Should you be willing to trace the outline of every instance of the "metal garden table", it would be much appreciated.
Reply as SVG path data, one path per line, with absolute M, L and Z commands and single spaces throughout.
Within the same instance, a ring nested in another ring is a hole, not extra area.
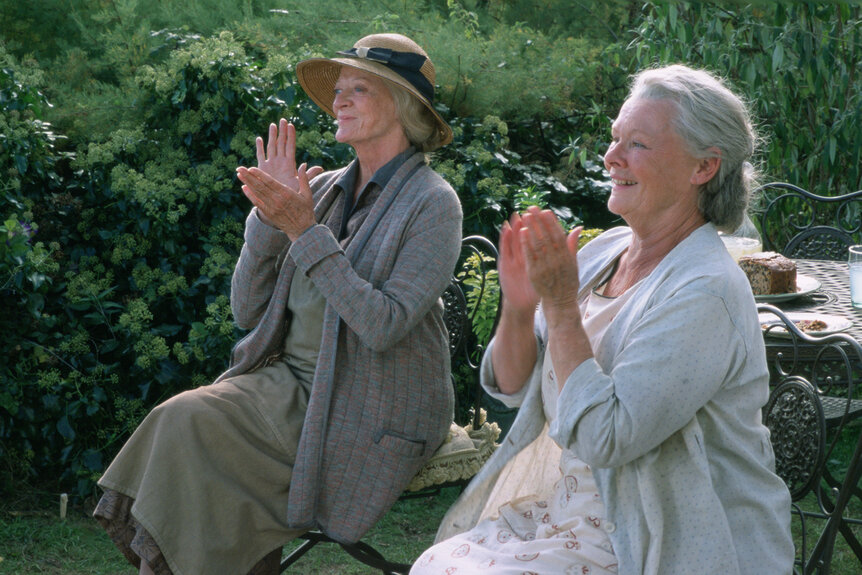
M 850 300 L 848 265 L 840 260 L 796 260 L 798 273 L 814 278 L 820 283 L 820 288 L 806 295 L 772 304 L 785 313 L 804 312 L 845 317 L 853 324 L 842 332 L 853 339 L 828 346 L 821 345 L 815 338 L 808 341 L 798 338 L 776 337 L 766 332 L 764 339 L 771 368 L 783 371 L 782 362 L 791 357 L 793 366 L 789 371 L 804 373 L 808 364 L 815 366 L 805 375 L 821 392 L 820 401 L 827 425 L 835 433 L 849 434 L 855 449 L 846 464 L 846 471 L 836 468 L 834 457 L 824 457 L 816 477 L 822 477 L 823 483 L 813 489 L 823 513 L 804 512 L 806 516 L 826 519 L 823 533 L 814 546 L 808 560 L 803 550 L 802 573 L 829 573 L 835 538 L 840 533 L 851 548 L 862 566 L 862 546 L 850 526 L 862 524 L 862 519 L 849 516 L 848 507 L 851 501 L 862 502 L 862 490 L 859 485 L 862 474 L 862 427 L 855 418 L 862 416 L 862 402 L 858 393 L 853 390 L 862 385 L 862 356 L 856 343 L 862 345 L 862 309 L 853 307 Z M 834 379 L 828 368 L 822 372 L 818 371 L 820 366 L 829 364 L 823 357 L 824 349 L 834 351 L 840 347 L 851 353 L 838 355 L 845 358 L 842 375 Z M 848 402 L 848 395 L 855 398 Z
M 862 342 L 862 308 L 855 308 L 851 305 L 848 267 L 846 262 L 827 260 L 801 260 L 796 260 L 798 273 L 812 277 L 819 281 L 821 285 L 820 289 L 809 295 L 774 304 L 785 312 L 813 312 L 846 317 L 854 323 L 846 332 L 854 337 L 857 341 Z

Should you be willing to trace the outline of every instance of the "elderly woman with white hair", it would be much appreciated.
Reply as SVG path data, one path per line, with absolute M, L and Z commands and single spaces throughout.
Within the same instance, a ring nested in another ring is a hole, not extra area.
M 441 295 L 449 283 L 460 249 L 462 213 L 456 193 L 427 163 L 426 154 L 452 141 L 452 131 L 433 107 L 435 69 L 423 48 L 399 34 L 376 34 L 364 37 L 337 58 L 316 58 L 298 63 L 297 78 L 310 97 L 337 122 L 336 140 L 352 146 L 357 158 L 346 167 L 329 172 L 296 164 L 296 131 L 285 119 L 270 126 L 267 143 L 256 139 L 257 166 L 236 169 L 243 191 L 254 205 L 246 221 L 244 243 L 232 280 L 231 307 L 237 324 L 252 331 L 235 345 L 228 370 L 211 385 L 184 392 L 156 407 L 140 425 L 98 483 L 105 491 L 94 514 L 123 553 L 144 574 L 277 574 L 282 545 L 306 530 L 317 527 L 339 542 L 356 542 L 388 509 L 447 435 L 453 407 L 448 344 Z
M 577 250 L 578 229 L 567 235 L 551 212 L 532 208 L 505 224 L 501 234 L 499 271 L 504 300 L 499 328 L 483 359 L 482 384 L 496 397 L 520 410 L 504 442 L 445 516 L 435 544 L 414 563 L 411 574 L 478 573 L 619 573 L 627 575 L 728 574 L 785 575 L 793 571 L 789 491 L 774 471 L 774 457 L 760 411 L 768 397 L 768 371 L 754 300 L 747 279 L 719 240 L 718 230 L 733 230 L 743 219 L 753 184 L 752 156 L 757 139 L 744 103 L 711 73 L 677 65 L 640 72 L 612 127 L 612 141 L 603 160 L 613 183 L 607 207 L 628 224 L 608 231 Z

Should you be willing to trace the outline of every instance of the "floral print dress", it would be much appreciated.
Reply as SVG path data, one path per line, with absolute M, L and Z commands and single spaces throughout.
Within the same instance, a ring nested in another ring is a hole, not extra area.
M 605 519 L 605 510 L 590 467 L 569 450 L 560 448 L 547 436 L 547 425 L 540 437 L 509 463 L 518 471 L 503 469 L 500 482 L 530 484 L 532 493 L 508 500 L 494 509 L 485 508 L 484 518 L 472 529 L 436 544 L 420 556 L 411 569 L 411 575 L 459 575 L 487 573 L 511 575 L 549 574 L 570 575 L 611 575 L 617 573 L 617 561 L 608 534 L 615 526 Z M 607 298 L 594 291 L 582 305 L 584 325 L 594 347 L 617 312 L 635 289 L 617 298 Z M 549 353 L 544 356 L 542 388 L 545 415 L 549 422 L 556 416 L 558 386 Z M 558 461 L 557 469 L 551 472 L 539 469 L 549 453 L 551 462 Z M 544 477 L 543 485 L 535 485 L 535 477 Z M 490 499 L 500 501 L 500 497 L 492 493 Z

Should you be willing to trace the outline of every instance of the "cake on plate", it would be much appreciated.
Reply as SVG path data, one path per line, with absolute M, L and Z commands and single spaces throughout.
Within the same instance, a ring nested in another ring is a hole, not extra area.
M 793 293 L 797 292 L 796 275 L 796 262 L 776 252 L 760 252 L 742 257 L 737 262 L 746 274 L 751 285 L 754 295 L 764 295 Z

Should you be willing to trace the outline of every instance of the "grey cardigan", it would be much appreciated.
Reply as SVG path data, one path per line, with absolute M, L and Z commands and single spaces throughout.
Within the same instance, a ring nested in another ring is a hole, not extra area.
M 768 397 L 768 378 L 764 347 L 753 298 L 745 276 L 729 256 L 712 225 L 706 223 L 678 245 L 645 280 L 609 326 L 593 357 L 571 373 L 558 399 L 557 416 L 548 434 L 591 466 L 606 509 L 605 527 L 613 544 L 621 575 L 734 574 L 783 575 L 791 573 L 794 551 L 790 531 L 790 497 L 785 484 L 773 473 L 774 459 L 767 430 L 761 423 L 760 409 Z M 536 333 L 540 354 L 530 380 L 519 394 L 506 397 L 495 387 L 490 350 L 485 353 L 481 376 L 488 391 L 509 404 L 522 406 L 502 445 L 446 515 L 438 532 L 438 540 L 472 528 L 503 465 L 540 433 L 545 422 L 540 390 L 546 331 L 541 314 L 537 314 Z M 616 228 L 591 241 L 579 254 L 581 296 L 594 287 L 628 244 L 630 229 Z
M 426 164 L 420 152 L 408 158 L 389 180 L 363 224 L 344 252 L 328 228 L 320 223 L 304 232 L 292 246 L 285 234 L 262 223 L 253 209 L 246 222 L 245 241 L 232 281 L 231 305 L 238 326 L 254 329 L 233 348 L 230 367 L 218 380 L 254 370 L 280 351 L 289 322 L 286 303 L 293 274 L 306 273 L 326 300 L 321 347 L 291 483 L 287 519 L 296 528 L 319 528 L 338 541 L 356 542 L 391 506 L 427 458 L 443 440 L 451 422 L 453 406 L 447 333 L 440 297 L 451 277 L 460 249 L 462 216 L 460 203 L 453 189 Z M 312 182 L 316 216 L 319 222 L 338 194 L 333 185 L 345 169 L 323 173 Z

